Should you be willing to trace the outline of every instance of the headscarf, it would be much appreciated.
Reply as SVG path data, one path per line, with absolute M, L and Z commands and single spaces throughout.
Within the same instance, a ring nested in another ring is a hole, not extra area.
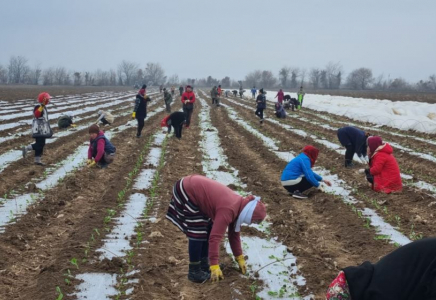
M 347 300 L 345 299 L 351 300 L 350 292 L 349 289 L 348 284 L 346 280 L 345 274 L 342 270 L 337 277 L 335 279 L 330 285 L 327 291 L 326 298 L 326 300 Z
M 381 137 L 377 136 L 370 136 L 369 138 L 368 136 L 367 142 L 370 152 L 371 155 L 373 155 L 377 149 L 377 148 L 383 144 L 383 141 Z
M 241 225 L 244 224 L 250 225 L 251 224 L 253 220 L 263 220 L 266 216 L 266 210 L 264 204 L 260 201 L 261 197 L 255 197 L 255 198 L 247 203 L 239 215 L 235 225 L 235 232 L 240 232 Z
M 311 167 L 313 167 L 314 166 L 318 156 L 319 152 L 319 150 L 313 146 L 309 145 L 308 145 L 303 148 L 303 153 L 307 155 L 310 159 L 311 163 Z

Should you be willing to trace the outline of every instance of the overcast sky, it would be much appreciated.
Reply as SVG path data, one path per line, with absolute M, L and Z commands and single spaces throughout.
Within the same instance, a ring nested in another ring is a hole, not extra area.
M 341 62 L 346 73 L 357 67 L 373 68 L 374 76 L 383 73 L 392 77 L 401 77 L 415 81 L 436 73 L 436 0 L 221 0 L 217 1 L 201 0 L 20 0 L 14 1 L 0 0 L 0 64 L 6 65 L 11 55 L 22 55 L 28 58 L 32 65 L 39 61 L 43 67 L 62 66 L 78 71 L 115 68 L 122 59 L 138 62 L 142 67 L 149 61 L 161 63 L 168 75 L 178 73 L 180 78 L 197 78 L 211 75 L 218 78 L 229 76 L 233 79 L 242 79 L 249 72 L 256 69 L 267 69 L 276 73 L 284 65 L 306 68 L 323 67 L 330 61 Z

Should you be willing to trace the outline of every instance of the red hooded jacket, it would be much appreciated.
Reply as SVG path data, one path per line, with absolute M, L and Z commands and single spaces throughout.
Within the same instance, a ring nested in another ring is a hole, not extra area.
M 168 125 L 167 123 L 171 115 L 166 116 L 163 120 L 162 118 L 161 124 L 161 127 L 167 127 Z
M 374 176 L 373 190 L 378 192 L 389 193 L 402 190 L 402 182 L 400 174 L 400 170 L 397 162 L 393 154 L 393 149 L 387 142 L 377 148 L 375 152 L 372 156 L 370 162 L 370 174 Z
M 209 240 L 209 257 L 211 265 L 217 265 L 219 260 L 219 250 L 220 244 L 227 230 L 229 242 L 233 253 L 236 257 L 242 254 L 242 249 L 240 237 L 240 233 L 235 231 L 235 224 L 242 210 L 248 203 L 254 199 L 254 196 L 243 197 L 237 194 L 232 190 L 226 186 L 218 182 L 200 175 L 192 175 L 184 178 L 183 184 L 186 192 L 191 200 L 199 209 L 202 213 L 212 219 L 213 225 Z M 258 202 L 253 214 L 252 220 L 263 220 L 266 216 L 266 210 L 263 202 Z
M 194 103 L 195 101 L 195 93 L 191 91 L 192 92 L 184 92 L 182 95 L 181 100 L 184 105 L 185 103 L 186 100 L 190 100 L 190 103 Z

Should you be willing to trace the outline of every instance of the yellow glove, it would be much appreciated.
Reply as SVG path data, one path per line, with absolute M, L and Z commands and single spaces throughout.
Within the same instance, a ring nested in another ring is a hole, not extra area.
M 86 161 L 87 165 L 88 165 L 92 163 L 93 161 L 93 159 L 87 159 L 87 163 Z
M 78 126 L 75 124 L 71 124 L 71 128 L 72 127 L 74 128 Z
M 42 103 L 38 109 L 39 112 L 42 112 L 44 109 L 45 105 L 43 104 Z
M 136 112 L 133 112 L 132 114 L 132 118 L 135 119 L 136 117 Z
M 88 165 L 89 168 L 91 168 L 97 165 L 96 164 L 96 163 L 93 159 L 92 162 L 89 164 Z
M 235 258 L 239 266 L 241 272 L 244 276 L 246 273 L 246 268 L 247 270 L 246 263 L 244 257 L 244 255 L 240 255 L 236 257 Z
M 211 274 L 211 278 L 212 282 L 219 282 L 219 280 L 225 279 L 219 265 L 211 265 L 210 268 Z

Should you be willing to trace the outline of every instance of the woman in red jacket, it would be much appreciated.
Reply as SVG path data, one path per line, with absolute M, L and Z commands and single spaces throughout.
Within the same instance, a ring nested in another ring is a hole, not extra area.
M 185 90 L 186 90 L 182 95 L 181 100 L 183 104 L 183 112 L 185 113 L 186 119 L 186 128 L 189 128 L 192 114 L 193 112 L 195 100 L 195 95 L 190 85 L 187 85 Z
M 242 273 L 246 274 L 246 266 L 242 251 L 240 236 L 240 230 L 241 224 L 248 224 L 261 222 L 266 216 L 266 210 L 263 203 L 253 196 L 242 197 L 226 186 L 220 183 L 200 175 L 193 175 L 182 178 L 174 184 L 173 194 L 166 217 L 184 233 L 189 238 L 189 255 L 190 259 L 188 279 L 194 282 L 201 283 L 210 278 L 214 282 L 224 278 L 219 266 L 219 246 L 227 230 L 230 246 Z
M 368 147 L 368 152 L 370 159 L 369 165 L 371 169 L 366 169 L 365 171 L 368 182 L 370 182 L 374 191 L 386 193 L 388 194 L 392 192 L 401 191 L 402 189 L 402 183 L 399 166 L 393 154 L 393 148 L 387 143 L 383 143 L 382 138 L 378 136 L 372 136 L 367 139 Z

